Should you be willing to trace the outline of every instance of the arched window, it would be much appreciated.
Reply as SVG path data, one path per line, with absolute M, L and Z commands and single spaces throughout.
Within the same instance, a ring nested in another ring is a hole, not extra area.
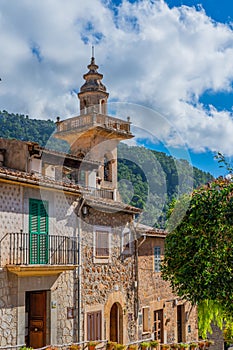
M 85 98 L 84 100 L 84 104 L 83 102 L 84 108 L 84 114 L 88 113 L 87 112 L 87 102 Z
M 105 114 L 106 114 L 105 105 L 105 100 L 101 100 L 100 109 L 100 113 Z

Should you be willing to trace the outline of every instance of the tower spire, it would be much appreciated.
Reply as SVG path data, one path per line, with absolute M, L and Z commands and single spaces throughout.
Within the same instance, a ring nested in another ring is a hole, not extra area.
M 95 64 L 94 50 L 94 46 L 92 44 L 92 51 L 91 64 Z
M 103 75 L 98 72 L 98 66 L 95 62 L 94 51 L 94 46 L 92 46 L 92 52 L 91 63 L 87 66 L 89 70 L 86 74 L 83 75 L 85 82 L 81 87 L 78 96 L 80 100 L 80 113 L 85 114 L 89 112 L 94 109 L 99 111 L 99 113 L 103 114 L 107 114 L 107 105 L 108 93 L 106 90 L 106 88 L 102 82 Z

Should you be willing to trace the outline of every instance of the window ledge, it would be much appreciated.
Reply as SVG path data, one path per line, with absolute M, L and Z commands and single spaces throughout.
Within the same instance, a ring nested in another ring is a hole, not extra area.
M 109 257 L 101 257 L 97 256 L 99 257 L 94 257 L 93 260 L 94 263 L 106 264 L 111 262 L 111 258 Z

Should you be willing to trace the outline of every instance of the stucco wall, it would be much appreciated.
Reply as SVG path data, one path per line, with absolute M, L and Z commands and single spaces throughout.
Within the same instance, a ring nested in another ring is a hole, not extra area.
M 76 236 L 76 215 L 74 211 L 76 204 L 76 197 L 58 192 L 54 191 L 40 191 L 39 189 L 5 183 L 0 183 L 0 215 L 1 227 L 0 231 L 1 249 L 0 289 L 0 346 L 2 346 L 25 343 L 25 295 L 26 291 L 43 290 L 47 290 L 50 301 L 47 306 L 47 311 L 51 326 L 48 332 L 48 341 L 60 344 L 73 341 L 75 337 L 74 327 L 78 328 L 75 323 L 75 319 L 67 319 L 67 307 L 76 307 L 76 283 L 74 283 L 74 274 L 77 272 L 64 272 L 60 275 L 50 276 L 19 277 L 7 271 L 5 266 L 9 261 L 9 257 L 10 241 L 7 233 L 23 231 L 24 232 L 29 232 L 29 198 L 46 200 L 49 204 L 49 233 L 56 235 Z

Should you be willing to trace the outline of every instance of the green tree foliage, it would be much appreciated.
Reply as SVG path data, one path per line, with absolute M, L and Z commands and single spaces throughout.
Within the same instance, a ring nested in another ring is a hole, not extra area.
M 180 296 L 185 298 L 198 305 L 199 317 L 199 325 L 203 336 L 210 330 L 211 321 L 222 325 L 224 320 L 228 326 L 232 323 L 233 307 L 233 209 L 233 182 L 225 179 L 220 178 L 194 191 L 190 199 L 190 206 L 183 219 L 177 227 L 167 236 L 164 262 L 162 270 L 164 279 L 169 280 L 174 291 Z

